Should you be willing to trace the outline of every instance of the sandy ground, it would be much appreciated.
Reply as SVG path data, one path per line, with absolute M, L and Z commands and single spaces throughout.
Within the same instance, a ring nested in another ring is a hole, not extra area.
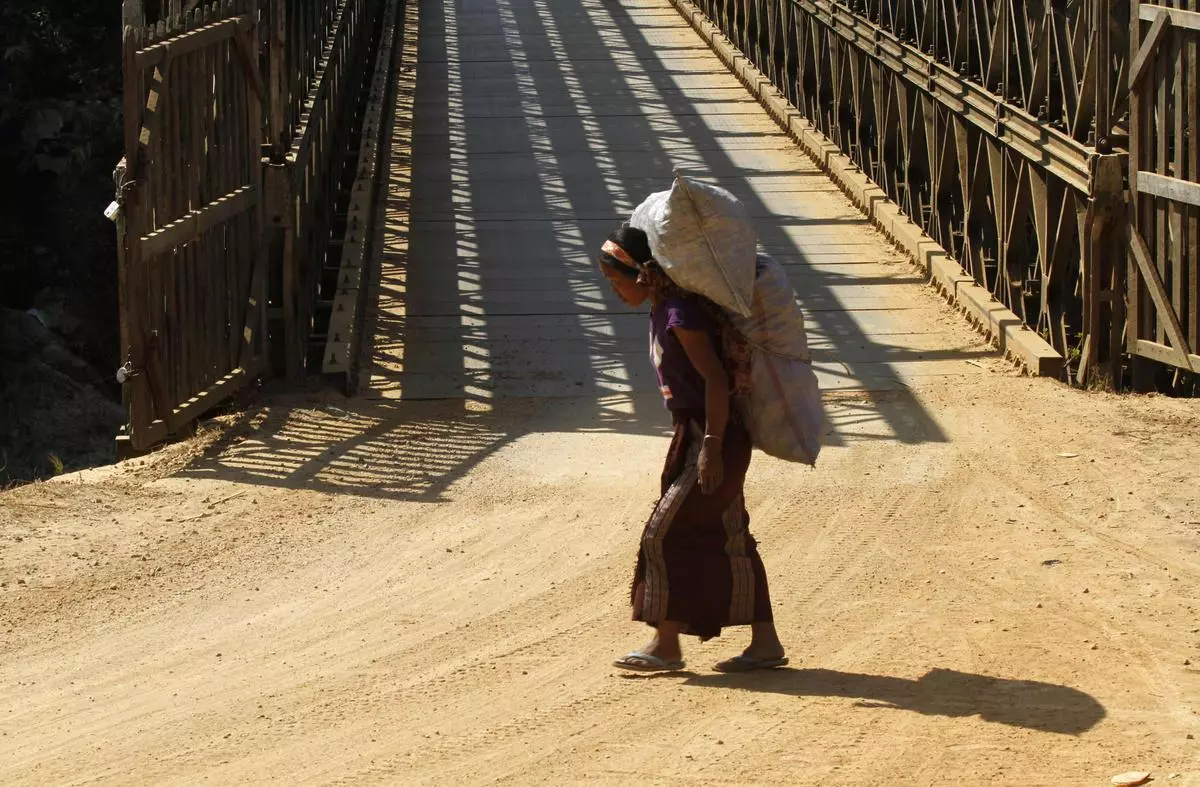
M 591 402 L 509 402 L 499 412 L 465 412 L 460 405 L 282 400 L 263 407 L 220 435 L 112 470 L 11 491 L 0 498 L 0 781 L 7 783 L 357 783 L 1102 784 L 1119 771 L 1150 770 L 1164 783 L 1200 785 L 1200 493 L 1196 484 L 1200 415 L 1195 402 L 1089 394 L 1015 375 L 997 360 L 989 372 L 965 378 L 930 378 L 900 410 L 888 394 L 830 401 L 831 443 L 815 471 L 757 457 L 747 493 L 793 668 L 743 677 L 714 674 L 710 664 L 742 647 L 743 631 L 688 648 L 689 672 L 652 678 L 623 675 L 608 663 L 646 637 L 628 618 L 626 592 L 639 529 L 653 499 L 664 417 L 654 402 L 608 403 L 627 420 L 601 422 Z

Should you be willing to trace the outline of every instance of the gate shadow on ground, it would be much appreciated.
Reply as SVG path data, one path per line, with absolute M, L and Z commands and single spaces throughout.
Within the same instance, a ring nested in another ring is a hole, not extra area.
M 400 401 L 330 398 L 318 401 L 274 401 L 249 412 L 202 455 L 178 473 L 178 477 L 224 481 L 402 501 L 435 502 L 446 500 L 446 491 L 488 457 L 525 435 L 556 431 L 580 434 L 607 433 L 663 437 L 665 451 L 670 421 L 655 390 L 635 395 L 617 394 L 597 399 L 504 399 L 489 411 L 473 411 L 461 401 Z M 827 429 L 855 441 L 895 439 L 892 430 L 899 427 L 912 440 L 919 440 L 922 420 L 913 416 L 901 392 L 854 392 L 845 396 L 826 396 Z M 658 468 L 650 466 L 639 470 L 652 475 Z
M 978 716 L 984 721 L 1053 733 L 1079 735 L 1091 729 L 1107 715 L 1104 706 L 1089 694 L 1069 687 L 1043 682 L 1007 679 L 937 668 L 917 680 L 819 669 L 780 669 L 741 674 L 697 675 L 685 679 L 685 685 L 714 688 L 730 688 L 803 697 L 840 697 L 856 699 L 856 707 L 908 710 L 925 715 L 952 717 Z
M 614 396 L 595 401 L 565 400 L 550 409 L 543 400 L 506 399 L 503 411 L 475 412 L 464 410 L 461 402 L 386 402 L 359 400 L 313 401 L 269 404 L 250 413 L 177 476 L 183 478 L 205 479 L 402 501 L 437 502 L 445 500 L 446 490 L 491 455 L 525 435 L 549 431 L 666 435 L 665 422 L 645 423 L 634 414 L 636 402 L 632 397 Z M 660 403 L 648 397 L 638 409 L 646 410 Z

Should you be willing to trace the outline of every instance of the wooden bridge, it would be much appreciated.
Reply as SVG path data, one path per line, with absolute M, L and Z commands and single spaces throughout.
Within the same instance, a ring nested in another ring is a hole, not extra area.
M 1143 389 L 1194 386 L 1200 360 L 1200 172 L 1196 2 L 953 0 L 949 2 L 762 0 L 221 0 L 203 5 L 125 0 L 126 154 L 117 172 L 122 328 L 129 446 L 144 450 L 262 376 L 336 375 L 361 394 L 408 399 L 595 398 L 602 413 L 616 412 L 645 381 L 644 317 L 622 308 L 594 272 L 593 251 L 644 194 L 665 188 L 674 170 L 712 179 L 742 197 L 757 222 L 763 247 L 787 266 L 811 326 L 815 360 L 825 391 L 904 393 L 919 376 L 979 374 L 980 359 L 1002 350 L 1033 371 L 1085 384 Z M 928 294 L 929 279 L 979 324 L 992 341 L 965 346 L 945 331 L 946 307 Z

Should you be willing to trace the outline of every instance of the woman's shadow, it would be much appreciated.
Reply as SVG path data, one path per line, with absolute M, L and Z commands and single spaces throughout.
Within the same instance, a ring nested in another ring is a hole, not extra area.
M 927 715 L 958 717 L 977 715 L 987 721 L 1055 733 L 1078 735 L 1092 728 L 1107 715 L 1104 707 L 1092 696 L 1072 688 L 1043 682 L 1005 679 L 944 669 L 933 669 L 917 680 L 815 669 L 779 669 L 740 674 L 692 675 L 685 680 L 686 685 L 731 688 L 801 696 L 854 697 L 859 707 L 904 709 Z

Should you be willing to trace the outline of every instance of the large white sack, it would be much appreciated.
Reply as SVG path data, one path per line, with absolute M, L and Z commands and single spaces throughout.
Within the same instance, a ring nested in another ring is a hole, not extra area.
M 761 254 L 757 259 L 757 273 L 751 313 L 748 317 L 730 315 L 734 326 L 748 342 L 751 354 L 750 389 L 747 395 L 738 398 L 737 406 L 754 445 L 768 454 L 782 459 L 814 465 L 821 448 L 823 431 L 822 406 L 818 382 L 811 364 L 803 315 L 784 269 L 770 257 Z
M 677 175 L 670 191 L 652 193 L 632 214 L 630 225 L 647 233 L 652 253 L 672 281 L 686 290 L 703 295 L 734 314 L 750 316 L 755 280 L 756 233 L 746 208 L 728 191 L 687 176 Z

